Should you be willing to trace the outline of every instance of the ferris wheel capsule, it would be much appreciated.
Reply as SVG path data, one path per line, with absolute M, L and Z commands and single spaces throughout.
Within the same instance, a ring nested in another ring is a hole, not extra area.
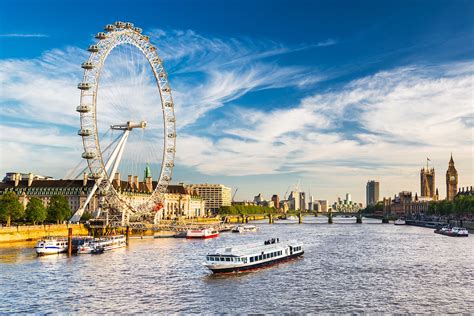
M 93 63 L 88 61 L 83 63 L 82 62 L 81 67 L 84 69 L 92 69 L 93 67 Z
M 125 27 L 125 23 L 120 21 L 116 21 L 118 22 L 115 22 L 115 26 L 118 28 L 123 28 Z
M 88 51 L 91 52 L 95 53 L 99 51 L 99 49 L 98 45 L 91 45 L 88 47 Z
M 96 39 L 102 40 L 107 38 L 107 34 L 103 32 L 98 32 L 100 33 L 97 33 L 95 37 L 96 37 Z
M 138 27 L 134 27 L 133 30 L 138 33 L 142 33 L 142 29 Z
M 105 30 L 109 32 L 110 32 L 115 30 L 115 26 L 112 24 L 107 24 L 104 29 Z

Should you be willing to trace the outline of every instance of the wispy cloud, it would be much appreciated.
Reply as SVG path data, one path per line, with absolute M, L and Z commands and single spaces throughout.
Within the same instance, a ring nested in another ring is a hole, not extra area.
M 336 40 L 332 39 L 328 39 L 325 41 L 323 41 L 316 44 L 316 47 L 322 47 L 336 45 L 338 42 Z
M 0 34 L 0 37 L 13 38 L 42 38 L 49 37 L 49 35 L 45 34 L 33 33 L 27 34 L 29 33 L 10 33 L 8 34 Z

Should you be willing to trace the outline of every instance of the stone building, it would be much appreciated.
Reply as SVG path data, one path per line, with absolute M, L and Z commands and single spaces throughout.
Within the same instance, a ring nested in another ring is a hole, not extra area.
M 435 189 L 435 169 L 433 168 L 429 169 L 427 165 L 426 169 L 423 167 L 420 172 L 420 182 L 421 188 L 420 186 L 421 196 L 424 197 L 430 197 L 434 199 L 436 190 Z
M 458 182 L 458 174 L 456 169 L 454 165 L 454 161 L 452 155 L 451 156 L 446 174 L 446 199 L 449 200 L 453 200 L 455 197 L 457 193 L 458 189 L 457 190 Z
M 430 201 L 432 201 L 432 198 L 422 197 L 419 198 L 416 193 L 414 198 L 411 191 L 403 191 L 396 195 L 395 195 L 393 199 L 389 198 L 384 198 L 383 201 L 384 205 L 383 214 L 375 214 L 378 215 L 383 215 L 388 214 L 398 216 L 396 217 L 411 216 L 417 214 L 425 214 L 428 210 Z
M 7 176 L 0 184 L 0 195 L 10 191 L 16 193 L 19 197 L 20 202 L 26 207 L 28 202 L 31 197 L 36 197 L 43 201 L 43 205 L 47 206 L 51 197 L 55 195 L 62 195 L 67 199 L 70 207 L 73 212 L 83 206 L 94 185 L 94 181 L 88 179 L 87 174 L 84 174 L 82 180 L 55 180 L 51 178 L 35 180 L 35 176 L 30 173 L 27 179 L 24 179 L 20 173 L 14 173 Z M 200 197 L 196 191 L 185 187 L 182 185 L 169 185 L 163 199 L 163 207 L 160 211 L 159 218 L 194 217 L 205 216 L 205 201 Z M 139 204 L 146 200 L 150 196 L 157 184 L 150 176 L 146 177 L 143 181 L 139 181 L 138 176 L 129 175 L 127 181 L 121 181 L 119 173 L 116 173 L 114 178 L 112 184 L 125 200 L 132 204 Z M 99 197 L 95 195 L 84 210 L 91 213 L 99 207 Z

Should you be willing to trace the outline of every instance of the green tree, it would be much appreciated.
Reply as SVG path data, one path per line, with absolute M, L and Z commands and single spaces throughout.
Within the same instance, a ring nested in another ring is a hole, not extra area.
M 47 211 L 43 204 L 41 200 L 35 197 L 32 197 L 29 202 L 26 208 L 26 215 L 27 219 L 35 225 L 37 222 L 42 223 L 46 220 L 47 216 Z
M 7 222 L 7 226 L 10 226 L 12 220 L 18 220 L 23 218 L 24 214 L 24 210 L 23 206 L 19 201 L 17 195 L 13 192 L 8 192 L 0 197 L 0 219 Z
M 60 195 L 55 195 L 51 197 L 48 208 L 48 212 L 49 220 L 54 222 L 55 220 L 59 225 L 59 223 L 64 221 L 70 217 L 71 215 L 71 210 L 69 206 L 69 204 L 67 200 L 64 196 Z

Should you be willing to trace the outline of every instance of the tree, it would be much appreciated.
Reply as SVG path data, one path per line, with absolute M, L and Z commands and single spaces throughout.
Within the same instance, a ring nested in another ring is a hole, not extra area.
M 7 226 L 10 226 L 12 218 L 14 220 L 22 219 L 24 215 L 24 210 L 23 206 L 19 201 L 17 195 L 13 192 L 8 192 L 0 197 L 0 219 L 7 222 Z
M 47 216 L 47 211 L 42 202 L 39 198 L 33 197 L 32 197 L 29 202 L 26 208 L 26 215 L 27 219 L 35 225 L 38 222 L 42 223 L 46 220 Z
M 48 212 L 49 220 L 54 222 L 55 220 L 59 225 L 59 223 L 64 221 L 70 217 L 71 215 L 71 210 L 69 206 L 69 204 L 67 200 L 64 196 L 60 195 L 55 195 L 51 197 L 48 208 Z

